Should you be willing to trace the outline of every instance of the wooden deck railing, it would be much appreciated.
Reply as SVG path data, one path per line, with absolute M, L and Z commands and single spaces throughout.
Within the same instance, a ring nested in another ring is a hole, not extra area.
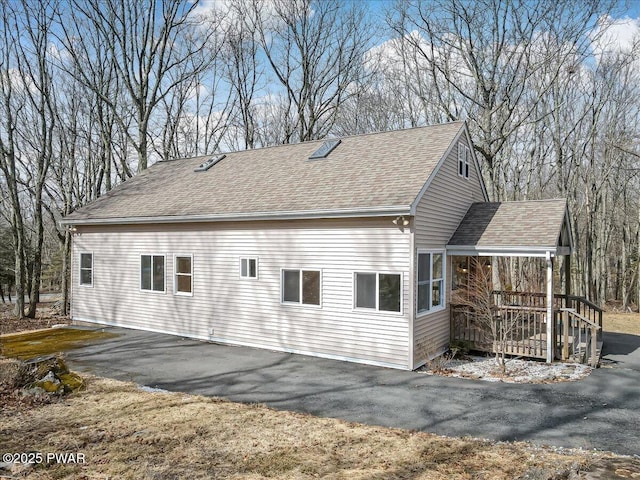
M 503 351 L 507 354 L 538 358 L 547 358 L 547 322 L 546 295 L 538 293 L 508 292 L 495 291 L 494 296 L 495 305 L 492 326 L 480 320 L 469 305 L 451 305 L 451 340 L 468 342 L 470 348 L 481 351 L 490 352 Z M 591 302 L 576 296 L 554 295 L 554 356 L 566 361 L 571 360 L 596 365 L 598 360 L 598 348 L 601 341 L 602 323 L 602 310 Z
M 599 307 L 586 299 L 575 295 L 554 294 L 554 310 L 558 311 L 561 309 L 572 309 L 579 315 L 589 321 L 598 325 L 600 330 L 598 339 L 601 339 L 602 322 L 603 310 Z M 519 292 L 493 291 L 495 305 L 511 305 L 537 307 L 546 307 L 546 294 L 535 292 Z
M 538 307 L 502 306 L 496 306 L 494 311 L 493 324 L 489 326 L 488 321 L 479 319 L 476 313 L 471 307 L 464 305 L 451 305 L 452 331 L 452 340 L 467 342 L 471 349 L 481 351 L 494 353 L 501 351 L 509 355 L 515 355 L 546 359 L 546 309 Z
M 571 360 L 596 366 L 599 359 L 598 349 L 601 337 L 602 330 L 600 325 L 585 317 L 572 308 L 562 308 L 555 313 L 556 325 L 556 354 L 564 361 Z

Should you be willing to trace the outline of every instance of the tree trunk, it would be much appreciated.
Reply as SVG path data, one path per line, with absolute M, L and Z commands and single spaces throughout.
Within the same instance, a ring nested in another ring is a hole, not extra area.
M 23 240 L 22 235 L 18 234 L 16 240 L 16 248 L 15 252 L 16 258 L 15 262 L 16 278 L 15 282 L 16 294 L 16 305 L 14 311 L 15 316 L 19 318 L 23 318 L 25 305 L 24 299 L 25 289 L 25 280 L 26 264 L 24 256 L 24 250 L 22 247 Z
M 39 189 L 36 193 L 35 221 L 36 225 L 36 240 L 33 255 L 32 271 L 29 296 L 29 307 L 26 316 L 29 318 L 35 318 L 37 307 L 39 300 L 40 287 L 42 270 L 42 248 L 44 240 L 44 231 L 42 215 L 42 205 L 41 190 Z

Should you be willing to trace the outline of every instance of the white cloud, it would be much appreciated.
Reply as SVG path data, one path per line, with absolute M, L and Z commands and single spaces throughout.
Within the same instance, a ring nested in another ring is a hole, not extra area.
M 61 48 L 53 42 L 49 42 L 47 49 L 49 55 L 61 63 L 66 63 L 72 59 L 70 52 L 65 48 Z
M 216 22 L 223 27 L 224 31 L 240 31 L 242 22 L 247 21 L 246 15 L 253 15 L 251 11 L 253 8 L 249 2 L 245 2 L 238 0 L 203 0 L 192 10 L 192 15 L 198 18 Z M 256 4 L 256 9 L 259 16 L 258 20 L 263 24 L 268 26 L 275 21 L 276 15 L 276 0 L 258 0 Z
M 596 27 L 591 34 L 593 52 L 596 57 L 608 54 L 625 53 L 631 53 L 632 49 L 640 42 L 640 18 L 634 18 L 626 17 L 617 19 L 607 16 L 600 18 Z
M 9 68 L 1 73 L 4 77 L 2 81 L 8 82 L 13 90 L 20 93 L 26 92 L 27 89 L 33 94 L 37 94 L 38 90 L 34 82 L 29 78 L 28 74 L 23 75 L 19 69 L 15 68 Z

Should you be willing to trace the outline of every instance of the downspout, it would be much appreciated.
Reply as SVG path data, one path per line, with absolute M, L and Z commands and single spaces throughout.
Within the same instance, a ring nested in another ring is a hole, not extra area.
M 409 265 L 409 295 L 408 318 L 408 343 L 408 363 L 407 363 L 409 370 L 415 370 L 415 365 L 414 351 L 415 349 L 414 327 L 415 311 L 415 267 L 416 258 L 415 237 L 415 222 L 416 218 L 415 215 L 412 219 L 409 229 L 410 240 Z

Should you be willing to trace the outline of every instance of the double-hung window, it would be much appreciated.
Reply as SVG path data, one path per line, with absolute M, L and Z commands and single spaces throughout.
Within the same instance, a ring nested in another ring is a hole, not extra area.
M 355 285 L 355 307 L 371 309 L 378 311 L 401 312 L 402 283 L 400 274 L 392 273 L 372 273 L 356 272 L 354 281 Z
M 240 278 L 247 279 L 258 279 L 258 259 L 254 257 L 240 257 Z
M 193 264 L 193 257 L 190 255 L 176 255 L 174 265 L 174 293 L 177 295 L 193 295 L 193 276 L 192 272 Z
M 460 141 L 458 144 L 458 175 L 468 179 L 470 172 L 471 152 L 469 147 Z
M 287 269 L 283 269 L 281 282 L 282 284 L 282 303 L 288 303 L 310 305 L 320 306 L 321 302 L 321 272 L 317 270 Z
M 417 310 L 418 314 L 438 309 L 444 307 L 444 256 L 443 252 L 418 252 L 417 299 Z
M 141 256 L 141 265 L 140 276 L 141 282 L 140 287 L 142 291 L 165 292 L 165 255 L 153 255 L 145 254 Z
M 79 284 L 82 286 L 93 286 L 93 257 L 92 253 L 80 253 L 80 267 Z

